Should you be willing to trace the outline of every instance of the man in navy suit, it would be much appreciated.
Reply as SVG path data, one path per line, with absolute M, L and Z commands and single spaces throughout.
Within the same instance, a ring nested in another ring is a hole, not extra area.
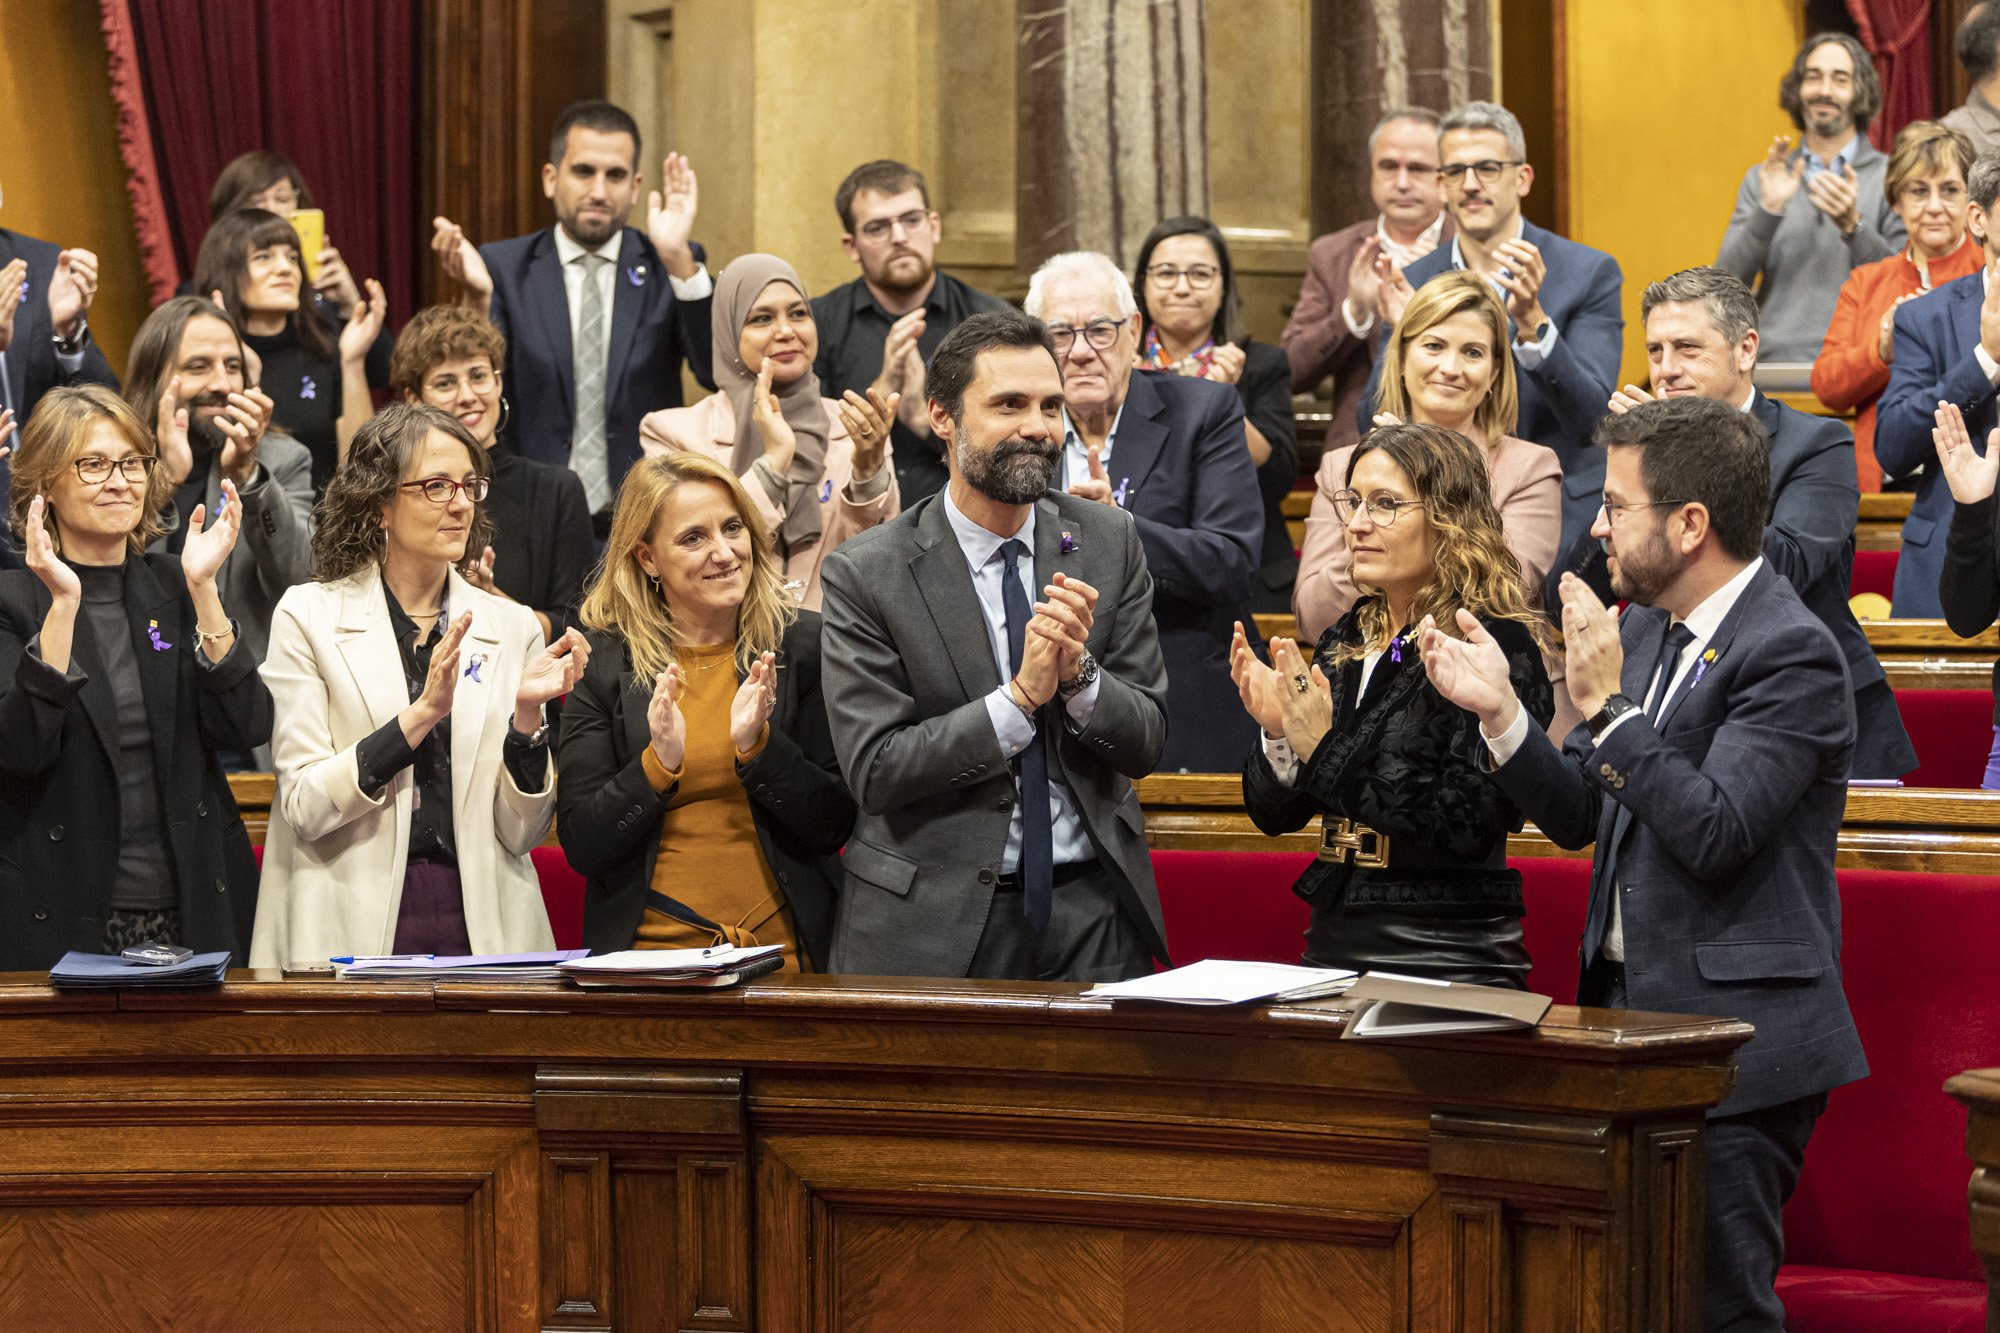
M 1738 1081 L 1706 1124 L 1705 1329 L 1781 1331 L 1784 1314 L 1773 1287 L 1783 1248 L 1781 1209 L 1796 1183 L 1808 1139 L 1831 1089 L 1867 1075 L 1866 1063 L 1840 980 L 1840 907 L 1833 863 L 1855 733 L 1841 648 L 1764 555 L 1768 449 L 1757 423 L 1736 407 L 1693 395 L 1640 405 L 1602 421 L 1596 436 L 1608 455 L 1599 537 L 1607 543 L 1614 591 L 1633 605 L 1617 617 L 1573 574 L 1562 582 L 1567 687 L 1585 718 L 1557 751 L 1514 697 L 1502 651 L 1467 613 L 1457 613 L 1462 641 L 1427 624 L 1421 650 L 1439 692 L 1478 716 L 1494 779 L 1558 846 L 1596 845 L 1579 1003 L 1747 1019 L 1756 1033 L 1737 1053 Z
M 433 247 L 449 274 L 465 284 L 467 303 L 486 312 L 507 338 L 506 383 L 512 410 L 511 441 L 523 456 L 576 470 L 602 537 L 615 489 L 640 454 L 639 425 L 646 412 L 681 404 L 681 367 L 685 360 L 700 383 L 712 388 L 710 325 L 713 284 L 690 237 L 698 201 L 694 169 L 677 153 L 664 160 L 662 189 L 650 192 L 645 232 L 623 224 L 641 188 L 639 128 L 627 112 L 607 102 L 589 101 L 567 107 L 556 121 L 541 183 L 558 216 L 555 229 L 476 247 L 446 218 L 436 218 Z
M 1454 239 L 1388 279 L 1392 294 L 1386 303 L 1393 321 L 1416 288 L 1441 273 L 1467 267 L 1489 279 L 1508 310 L 1515 337 L 1512 350 L 1518 370 L 1519 420 L 1516 435 L 1555 450 L 1564 470 L 1561 550 L 1589 531 L 1602 489 L 1603 459 L 1590 434 L 1616 384 L 1622 354 L 1622 274 L 1611 256 L 1528 223 L 1520 214 L 1534 178 L 1519 120 L 1498 104 L 1473 101 L 1446 114 L 1438 128 L 1444 207 L 1455 228 Z M 1372 423 L 1380 374 L 1380 357 L 1356 413 L 1363 434 Z
M 1242 708 L 1227 666 L 1234 622 L 1253 625 L 1248 596 L 1262 550 L 1263 505 L 1245 434 L 1242 401 L 1233 386 L 1162 372 L 1136 372 L 1140 335 L 1136 300 L 1128 279 L 1106 255 L 1076 251 L 1049 259 L 1033 276 L 1024 304 L 1028 314 L 1047 323 L 1063 377 L 1065 443 L 1055 486 L 1131 513 L 1155 584 L 1153 610 L 1168 676 L 1168 731 L 1159 766 L 1162 771 L 1229 772 L 1239 768 L 1255 740 L 1256 726 Z
M 1841 644 L 1853 690 L 1858 731 L 1852 778 L 1899 779 L 1919 763 L 1882 667 L 1848 605 L 1859 491 L 1852 434 L 1836 419 L 1799 412 L 1756 391 L 1753 381 L 1760 345 L 1757 299 L 1740 279 L 1715 267 L 1701 267 L 1679 272 L 1646 288 L 1641 305 L 1653 392 L 1629 384 L 1610 400 L 1610 411 L 1621 414 L 1652 398 L 1697 395 L 1746 411 L 1760 424 L 1769 442 L 1771 493 L 1762 554 Z M 1567 568 L 1583 576 L 1600 600 L 1612 600 L 1607 560 L 1602 544 L 1586 534 L 1556 566 L 1553 581 Z
M 1955 280 L 1895 310 L 1891 378 L 1878 407 L 1874 448 L 1886 476 L 1900 476 L 1925 468 L 1903 530 L 1891 602 L 1897 618 L 1940 618 L 1944 614 L 1938 588 L 1945 563 L 1945 541 L 1952 515 L 1952 499 L 1942 477 L 1932 436 L 1938 403 L 1951 402 L 1962 412 L 1975 448 L 1983 452 L 1986 437 L 1996 424 L 1996 384 L 2000 384 L 2000 286 L 1993 278 L 2000 260 L 2000 234 L 1994 218 L 1995 200 L 2000 197 L 2000 149 L 1979 156 L 1968 176 L 1969 223 L 1984 246 L 1985 264 L 1981 271 Z

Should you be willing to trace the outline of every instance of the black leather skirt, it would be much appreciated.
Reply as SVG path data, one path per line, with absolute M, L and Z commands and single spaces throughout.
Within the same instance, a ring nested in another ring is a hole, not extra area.
M 1337 913 L 1315 908 L 1308 923 L 1304 961 L 1310 965 L 1354 970 L 1394 972 L 1438 981 L 1471 983 L 1525 989 L 1531 964 L 1518 916 L 1455 917 L 1419 916 L 1387 911 Z

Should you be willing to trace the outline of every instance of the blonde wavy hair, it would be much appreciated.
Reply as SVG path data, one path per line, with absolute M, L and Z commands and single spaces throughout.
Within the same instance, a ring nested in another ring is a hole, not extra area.
M 738 615 L 736 662 L 744 673 L 764 651 L 779 651 L 785 631 L 797 615 L 797 605 L 785 590 L 769 532 L 739 479 L 725 466 L 705 456 L 684 451 L 642 459 L 631 467 L 620 488 L 605 550 L 582 605 L 581 620 L 589 628 L 621 635 L 628 648 L 636 678 L 648 682 L 675 662 L 685 643 L 667 598 L 638 561 L 637 547 L 651 540 L 670 496 L 683 485 L 706 482 L 726 490 L 752 541 L 750 581 Z
M 1375 411 L 1389 413 L 1406 422 L 1412 419 L 1410 396 L 1403 377 L 1407 348 L 1421 335 L 1455 314 L 1468 311 L 1483 317 L 1492 334 L 1494 375 L 1486 396 L 1475 411 L 1473 423 L 1491 445 L 1513 432 L 1518 422 L 1519 401 L 1508 314 L 1486 279 L 1468 270 L 1452 270 L 1430 279 L 1414 294 L 1387 339 Z
M 99 384 L 53 388 L 39 400 L 11 457 L 12 479 L 8 513 L 14 534 L 25 539 L 31 502 L 38 496 L 46 500 L 43 523 L 57 554 L 63 553 L 53 497 L 55 485 L 87 447 L 98 422 L 109 422 L 140 456 L 155 460 L 143 490 L 139 520 L 126 539 L 131 555 L 141 555 L 164 530 L 161 513 L 171 499 L 157 466 L 158 448 L 154 433 L 115 391 Z
M 1422 509 L 1404 518 L 1427 522 L 1436 536 L 1432 579 L 1417 596 L 1410 613 L 1411 624 L 1431 615 L 1440 629 L 1459 638 L 1455 612 L 1461 606 L 1483 620 L 1511 620 L 1526 626 L 1545 651 L 1553 644 L 1545 618 L 1532 607 L 1519 561 L 1506 543 L 1501 517 L 1490 499 L 1488 474 L 1479 449 L 1462 434 L 1434 425 L 1407 424 L 1377 428 L 1362 439 L 1349 460 L 1346 482 L 1351 486 L 1356 465 L 1364 455 L 1377 450 L 1388 454 L 1410 480 Z M 1336 665 L 1387 649 L 1401 627 L 1392 623 L 1385 593 L 1356 584 L 1362 594 L 1355 606 L 1361 640 L 1340 645 L 1332 655 Z

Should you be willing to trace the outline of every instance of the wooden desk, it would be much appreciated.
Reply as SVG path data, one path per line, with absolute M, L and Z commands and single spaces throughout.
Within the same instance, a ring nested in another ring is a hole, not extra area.
M 1968 1107 L 1967 1152 L 1973 1164 L 1968 1192 L 1971 1239 L 1985 1270 L 1988 1289 L 1988 1327 L 1993 1327 L 1996 1314 L 2000 1314 L 2000 1069 L 1971 1070 L 1948 1081 L 1944 1090 Z
M 395 1329 L 1131 1330 L 1696 1329 L 1699 1323 L 1702 1110 L 1726 1093 L 1746 1024 L 1557 1007 L 1541 1031 L 1386 1043 L 1338 1041 L 1348 1010 L 1340 1001 L 1250 1012 L 1117 1011 L 1058 985 L 805 978 L 696 997 L 583 993 L 553 982 L 501 986 L 285 981 L 247 972 L 218 993 L 71 996 L 0 977 L 0 1246 L 32 1280 L 0 1283 L 0 1328 Z

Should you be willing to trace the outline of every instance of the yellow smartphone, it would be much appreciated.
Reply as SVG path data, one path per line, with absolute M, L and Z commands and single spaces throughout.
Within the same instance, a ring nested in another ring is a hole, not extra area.
M 325 247 L 325 220 L 323 210 L 316 208 L 296 210 L 288 219 L 299 237 L 301 257 L 309 283 L 316 283 L 319 275 L 319 254 Z

